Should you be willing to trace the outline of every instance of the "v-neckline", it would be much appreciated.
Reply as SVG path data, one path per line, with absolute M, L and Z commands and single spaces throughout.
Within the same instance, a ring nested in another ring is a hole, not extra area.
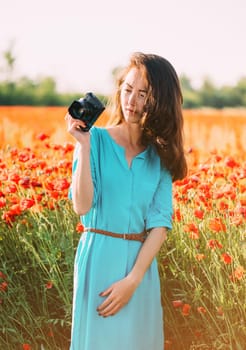
M 133 161 L 135 158 L 139 158 L 144 159 L 144 155 L 147 151 L 149 148 L 149 146 L 147 146 L 144 150 L 140 152 L 132 158 L 130 164 L 128 162 L 126 158 L 126 151 L 125 147 L 116 142 L 116 141 L 109 132 L 107 128 L 104 128 L 105 131 L 108 137 L 114 145 L 115 145 L 124 153 L 124 157 L 125 163 L 126 163 L 129 170 L 131 170 Z

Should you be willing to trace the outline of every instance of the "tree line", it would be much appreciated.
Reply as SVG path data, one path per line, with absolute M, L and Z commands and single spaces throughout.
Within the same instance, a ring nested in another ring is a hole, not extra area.
M 184 100 L 184 108 L 195 108 L 204 107 L 223 108 L 228 107 L 232 108 L 239 107 L 246 107 L 246 76 L 239 79 L 237 83 L 233 86 L 225 85 L 226 86 L 217 87 L 210 78 L 205 78 L 200 88 L 196 89 L 192 86 L 191 81 L 186 75 L 181 75 L 180 79 Z
M 17 79 L 13 79 L 13 73 L 16 59 L 13 54 L 12 47 L 4 52 L 3 57 L 5 65 L 2 70 L 4 77 L 0 82 L 0 105 L 22 105 L 45 106 L 66 106 L 70 104 L 72 100 L 81 97 L 81 93 L 61 93 L 57 91 L 56 82 L 54 78 L 49 76 L 41 78 L 37 80 L 33 80 L 25 76 Z M 219 87 L 215 85 L 210 78 L 205 78 L 200 88 L 194 88 L 192 84 L 191 80 L 188 76 L 183 74 L 179 77 L 183 94 L 183 107 L 188 108 L 213 107 L 211 108 L 240 107 L 246 107 L 246 76 L 239 79 L 237 83 L 233 86 L 228 85 Z M 107 103 L 108 96 L 97 94 L 100 99 Z M 112 72 L 114 76 L 119 67 L 116 67 Z

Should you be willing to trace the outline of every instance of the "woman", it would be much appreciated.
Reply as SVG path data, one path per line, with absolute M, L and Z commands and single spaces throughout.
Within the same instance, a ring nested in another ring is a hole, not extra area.
M 172 181 L 183 178 L 187 171 L 182 138 L 183 121 L 181 108 L 182 96 L 178 77 L 172 65 L 165 59 L 156 55 L 135 53 L 119 79 L 115 99 L 115 108 L 112 125 L 107 128 L 94 127 L 88 132 L 81 132 L 79 126 L 85 126 L 82 121 L 73 119 L 68 113 L 66 117 L 69 131 L 77 141 L 73 164 L 72 199 L 75 212 L 80 215 L 85 229 L 78 246 L 75 260 L 73 312 L 71 350 L 164 350 L 163 325 L 158 269 L 155 257 L 166 238 L 167 232 L 172 226 Z

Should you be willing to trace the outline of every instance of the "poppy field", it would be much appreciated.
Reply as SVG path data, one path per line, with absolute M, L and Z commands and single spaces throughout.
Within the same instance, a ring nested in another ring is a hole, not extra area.
M 174 184 L 174 204 L 173 227 L 158 256 L 164 314 L 165 350 L 244 350 L 246 342 L 246 285 L 245 281 L 246 237 L 246 110 L 194 110 L 184 111 L 185 127 L 185 143 L 189 172 L 186 178 Z M 74 256 L 83 228 L 68 199 L 68 192 L 71 181 L 71 170 L 74 142 L 67 133 L 64 118 L 67 109 L 61 107 L 0 107 L 0 311 L 0 349 L 13 350 L 69 350 L 73 280 L 73 264 Z M 98 126 L 105 125 L 108 117 L 105 113 L 98 121 Z

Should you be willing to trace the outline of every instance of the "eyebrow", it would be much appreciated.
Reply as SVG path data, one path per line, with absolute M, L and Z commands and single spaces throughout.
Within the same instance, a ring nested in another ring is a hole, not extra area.
M 133 88 L 133 86 L 126 82 L 124 83 L 127 85 L 129 86 L 127 87 Z M 138 91 L 142 92 L 147 93 L 147 90 L 141 89 Z

